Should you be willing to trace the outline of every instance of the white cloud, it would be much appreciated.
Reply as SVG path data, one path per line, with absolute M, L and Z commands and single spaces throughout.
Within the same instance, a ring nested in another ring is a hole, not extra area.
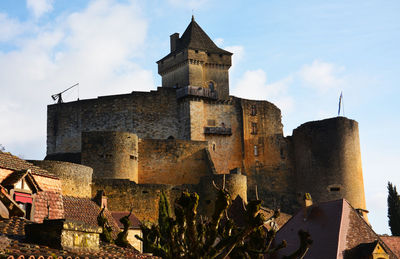
M 27 36 L 8 36 L 6 44 L 16 45 L 17 49 L 7 52 L 0 52 L 0 76 L 2 83 L 0 87 L 0 108 L 2 115 L 0 122 L 0 141 L 11 153 L 14 147 L 19 146 L 23 143 L 38 143 L 37 139 L 41 139 L 41 150 L 45 151 L 46 117 L 46 104 L 52 103 L 50 96 L 78 82 L 80 83 L 79 89 L 80 99 L 120 93 L 128 93 L 134 90 L 149 90 L 154 88 L 153 76 L 151 71 L 145 70 L 135 63 L 135 58 L 142 56 L 146 45 L 147 21 L 141 16 L 141 11 L 133 1 L 123 4 L 108 0 L 93 1 L 85 10 L 67 15 L 48 24 L 36 25 L 35 30 Z M 77 93 L 72 92 L 64 96 L 66 101 L 77 99 Z M 29 157 L 43 158 L 26 150 L 22 152 Z
M 44 14 L 53 10 L 53 6 L 54 0 L 27 0 L 26 5 L 27 3 L 27 8 L 30 9 L 30 10 L 36 18 L 38 18 L 42 16 Z
M 344 81 L 340 76 L 340 73 L 344 71 L 344 67 L 339 67 L 334 64 L 321 61 L 315 59 L 312 64 L 303 66 L 298 73 L 298 74 L 305 84 L 306 85 L 314 88 L 322 92 L 335 88 L 339 88 L 343 85 Z
M 292 97 L 287 94 L 287 89 L 294 79 L 290 76 L 276 82 L 270 83 L 267 82 L 267 75 L 263 70 L 259 69 L 258 70 L 246 71 L 242 77 L 238 81 L 233 89 L 233 95 L 244 98 L 250 99 L 263 100 L 267 100 L 273 103 L 279 107 L 283 111 L 281 112 L 287 113 L 291 111 L 293 107 L 293 101 Z
M 25 29 L 23 24 L 16 20 L 15 19 L 11 19 L 8 15 L 4 13 L 0 13 L 0 42 L 4 42 L 9 41 L 13 39 L 17 36 L 24 32 Z

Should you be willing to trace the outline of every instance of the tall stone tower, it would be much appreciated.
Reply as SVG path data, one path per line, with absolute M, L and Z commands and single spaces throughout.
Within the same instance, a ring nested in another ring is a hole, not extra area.
M 175 33 L 170 36 L 171 49 L 169 54 L 157 62 L 158 66 L 158 72 L 162 78 L 162 86 L 167 87 L 182 88 L 181 92 L 186 90 L 186 94 L 192 92 L 197 91 L 202 92 L 201 96 L 208 96 L 214 99 L 228 99 L 229 95 L 229 78 L 228 71 L 231 65 L 231 59 L 232 53 L 217 47 L 216 45 L 196 22 L 192 15 L 192 20 L 181 37 L 179 37 L 179 33 Z

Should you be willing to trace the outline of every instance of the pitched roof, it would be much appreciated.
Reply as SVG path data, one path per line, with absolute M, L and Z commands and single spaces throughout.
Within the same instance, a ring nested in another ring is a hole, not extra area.
M 364 220 L 346 200 L 342 199 L 313 205 L 307 208 L 306 217 L 303 209 L 299 210 L 277 233 L 274 242 L 278 244 L 283 240 L 287 240 L 287 247 L 277 252 L 277 256 L 288 255 L 296 250 L 299 245 L 299 238 L 297 234 L 300 229 L 309 232 L 313 241 L 311 247 L 304 258 L 321 258 L 321 254 L 326 258 L 359 258 L 354 256 L 359 254 L 365 250 L 371 247 L 366 244 L 379 241 L 391 258 L 397 258 L 372 229 L 368 223 Z
M 124 227 L 122 223 L 120 221 L 121 218 L 128 215 L 129 213 L 130 212 L 116 211 L 111 211 L 111 213 L 116 222 L 121 229 Z M 131 224 L 130 228 L 133 229 L 139 229 L 140 227 L 141 222 L 139 220 L 132 212 L 129 218 Z
M 232 55 L 232 53 L 222 49 L 216 46 L 216 45 L 204 31 L 197 23 L 192 15 L 192 19 L 188 26 L 180 38 L 176 41 L 176 50 L 172 52 L 165 57 L 160 60 L 162 60 L 185 49 L 201 50 L 210 53 L 219 54 L 223 54 Z
M 64 210 L 65 218 L 69 220 L 80 221 L 92 226 L 98 226 L 97 217 L 100 213 L 101 209 L 95 202 L 87 198 L 80 198 L 68 196 L 63 196 Z M 109 210 L 105 209 L 104 214 L 113 230 L 112 234 L 115 239 L 120 230 L 120 229 L 117 223 Z
M 1 152 L 0 150 L 0 168 L 3 168 L 18 171 L 25 171 L 29 169 L 30 169 L 32 174 L 34 174 L 53 177 L 54 178 L 58 178 L 53 174 L 49 172 L 22 159 L 7 152 Z
M 400 258 L 400 236 L 387 236 L 383 235 L 385 236 L 380 236 L 380 237 L 384 242 L 393 252 L 394 253 Z
M 229 218 L 233 219 L 237 225 L 242 226 L 246 225 L 245 212 L 245 203 L 239 194 L 232 202 L 232 204 L 229 208 L 228 210 L 228 214 Z M 283 213 L 280 213 L 280 216 L 273 221 L 278 229 L 286 223 L 291 217 L 291 215 Z M 274 212 L 273 210 L 263 207 L 261 207 L 260 212 L 265 218 L 267 221 L 272 215 L 273 217 Z M 268 229 L 272 228 L 270 224 L 264 224 L 264 226 Z
M 17 182 L 26 177 L 29 180 L 33 187 L 35 192 L 42 191 L 42 190 L 39 186 L 34 178 L 32 177 L 30 169 L 27 170 L 15 171 L 7 176 L 1 183 L 4 187 L 5 186 L 15 185 Z
M 47 246 L 29 243 L 25 243 L 25 225 L 32 223 L 32 222 L 23 218 L 13 217 L 12 219 L 0 220 L 0 254 L 6 254 L 14 257 L 6 257 L 9 258 L 19 258 L 19 256 L 24 255 L 24 258 L 47 258 L 50 256 L 60 258 L 80 258 L 134 258 L 158 258 L 156 257 L 139 254 L 137 250 L 132 248 L 123 248 L 113 245 L 102 243 L 100 243 L 100 251 L 90 252 L 91 251 L 83 252 L 73 252 L 51 248 Z

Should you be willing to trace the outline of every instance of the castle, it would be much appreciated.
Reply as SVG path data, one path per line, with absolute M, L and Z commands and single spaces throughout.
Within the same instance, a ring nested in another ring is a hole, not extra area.
M 357 122 L 343 117 L 305 123 L 294 130 L 292 136 L 284 137 L 280 109 L 268 101 L 249 100 L 229 95 L 229 71 L 232 53 L 217 47 L 193 18 L 183 34 L 174 33 L 170 37 L 170 53 L 158 61 L 158 72 L 162 78 L 162 86 L 155 91 L 106 96 L 85 100 L 49 105 L 47 127 L 47 155 L 45 161 L 31 161 L 37 165 L 59 176 L 63 181 L 63 194 L 85 197 L 94 197 L 98 190 L 104 190 L 108 198 L 108 208 L 117 211 L 127 211 L 132 207 L 139 220 L 156 220 L 159 192 L 163 190 L 172 201 L 183 188 L 199 192 L 201 209 L 206 213 L 212 208 L 213 192 L 213 181 L 220 186 L 224 183 L 234 198 L 239 194 L 244 200 L 255 197 L 255 189 L 267 207 L 280 207 L 283 212 L 293 213 L 300 205 L 298 200 L 307 192 L 311 194 L 315 202 L 346 198 L 353 207 L 366 211 Z

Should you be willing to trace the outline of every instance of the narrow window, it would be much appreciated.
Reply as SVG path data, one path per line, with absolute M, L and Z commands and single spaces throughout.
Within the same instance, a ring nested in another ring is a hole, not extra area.
M 254 156 L 258 156 L 258 146 L 256 145 L 254 145 Z
M 257 114 L 256 105 L 251 105 L 251 115 L 254 116 Z
M 330 190 L 331 192 L 335 192 L 340 191 L 340 187 L 331 187 Z
M 214 142 L 212 145 L 212 150 L 215 151 L 216 151 L 216 144 Z
M 257 123 L 252 122 L 251 125 L 251 134 L 257 134 Z

